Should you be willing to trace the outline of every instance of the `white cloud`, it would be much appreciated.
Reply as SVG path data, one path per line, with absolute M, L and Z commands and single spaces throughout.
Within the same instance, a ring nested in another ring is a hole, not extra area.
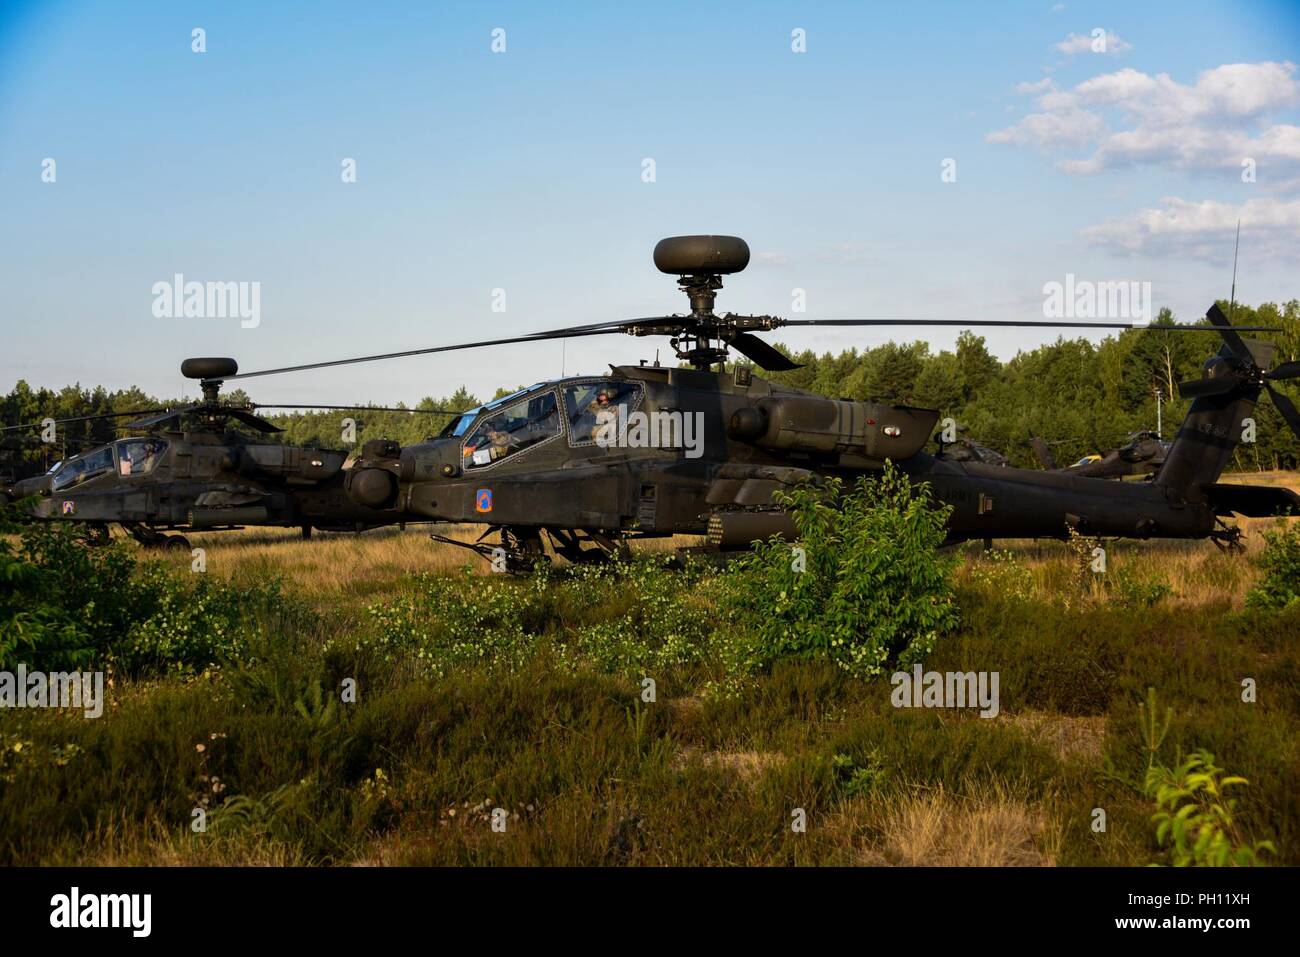
M 1114 33 L 1097 27 L 1095 31 L 1082 35 L 1071 32 L 1065 39 L 1054 46 L 1056 50 L 1066 55 L 1072 55 L 1093 52 L 1115 55 L 1131 49 L 1132 45 Z
M 989 134 L 986 138 L 991 143 L 1007 143 L 1015 145 L 1031 145 L 1044 149 L 1085 146 L 1101 137 L 1105 131 L 1105 122 L 1098 114 L 1076 109 L 1062 109 L 1027 115 L 1012 127 Z
M 1029 145 L 1048 151 L 1077 150 L 1093 144 L 1091 156 L 1064 160 L 1057 166 L 1068 174 L 1090 174 L 1109 169 L 1148 165 L 1203 172 L 1240 171 L 1242 159 L 1255 159 L 1263 177 L 1276 184 L 1300 175 L 1300 126 L 1267 120 L 1271 115 L 1300 105 L 1300 88 L 1293 63 L 1266 62 L 1253 64 L 1226 64 L 1201 73 L 1194 84 L 1180 84 L 1167 74 L 1151 75 L 1129 68 L 1091 78 L 1066 91 L 1042 81 L 1020 84 L 1016 91 L 1036 95 L 1036 110 L 1012 126 L 986 135 L 989 142 Z
M 1165 197 L 1160 207 L 1143 209 L 1131 215 L 1083 230 L 1081 234 L 1089 243 L 1127 253 L 1197 258 L 1222 262 L 1231 257 L 1237 222 L 1241 222 L 1242 254 L 1270 258 L 1296 259 L 1300 236 L 1300 200 L 1283 202 L 1267 199 L 1255 199 L 1239 204 L 1208 200 L 1194 202 L 1175 197 Z
M 1087 175 L 1105 170 L 1143 165 L 1159 165 L 1179 170 L 1240 174 L 1243 160 L 1250 158 L 1267 173 L 1280 170 L 1285 178 L 1294 169 L 1300 169 L 1300 127 L 1282 124 L 1269 128 L 1256 137 L 1240 131 L 1221 131 L 1193 126 L 1181 128 L 1143 128 L 1115 133 L 1104 140 L 1091 157 L 1081 160 L 1068 160 L 1057 163 L 1058 168 L 1067 173 Z
M 1044 93 L 1053 88 L 1053 82 L 1050 77 L 1046 77 L 1037 81 L 1027 81 L 1016 85 L 1015 92 L 1021 94 L 1037 94 Z
M 1292 63 L 1263 62 L 1254 64 L 1227 64 L 1202 72 L 1194 85 L 1180 84 L 1164 73 L 1152 76 L 1130 68 L 1090 79 L 1075 87 L 1072 95 L 1084 106 L 1113 107 L 1123 111 L 1136 121 L 1153 125 L 1174 126 L 1197 122 L 1231 123 L 1244 121 L 1300 104 L 1300 84 L 1293 77 L 1296 66 Z

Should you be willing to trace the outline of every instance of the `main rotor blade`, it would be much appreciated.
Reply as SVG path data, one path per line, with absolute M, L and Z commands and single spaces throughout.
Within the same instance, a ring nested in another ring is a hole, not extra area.
M 124 412 L 102 413 L 53 420 L 55 424 L 62 424 L 66 423 L 144 415 L 157 410 L 137 410 Z M 34 428 L 45 428 L 45 422 L 39 422 L 0 427 L 0 432 L 16 431 Z
M 251 412 L 242 409 L 232 408 L 222 408 L 216 414 L 229 416 L 263 433 L 277 433 L 285 431 Z
M 187 406 L 174 409 L 166 410 L 126 424 L 123 428 L 130 429 L 145 429 L 180 416 L 201 407 L 197 406 Z
M 788 371 L 802 367 L 800 365 L 763 340 L 750 333 L 742 332 L 723 336 L 724 340 L 729 345 L 764 369 L 771 371 Z
M 1190 398 L 1227 394 L 1235 389 L 1242 383 L 1234 377 L 1216 377 L 1192 380 L 1178 383 L 1178 390 L 1181 397 Z
M 1239 357 L 1245 359 L 1253 364 L 1254 358 L 1248 347 L 1238 334 L 1239 331 L 1251 331 L 1240 327 L 1233 327 L 1228 317 L 1224 315 L 1217 302 L 1206 312 L 1206 317 L 1220 333 L 1230 349 Z
M 1277 390 L 1268 383 L 1264 383 L 1264 387 L 1274 403 L 1297 437 L 1300 437 L 1300 413 L 1288 397 Z
M 388 412 L 410 412 L 424 414 L 458 415 L 465 410 L 433 409 L 362 406 L 352 405 L 317 405 L 295 404 L 261 403 L 253 403 L 250 407 L 261 409 L 288 409 L 375 411 Z
M 1215 326 L 1178 324 L 1121 323 L 1041 320 L 992 320 L 936 319 L 913 320 L 909 319 L 851 319 L 847 320 L 825 319 L 821 320 L 781 320 L 780 326 L 941 326 L 964 327 L 1011 327 L 1072 328 L 1191 332 L 1221 331 Z M 1234 330 L 1252 332 L 1277 332 L 1282 330 L 1276 327 L 1244 326 L 1233 326 Z
M 656 327 L 674 328 L 694 326 L 699 321 L 693 316 L 672 316 L 662 315 L 625 320 L 613 320 L 604 322 L 545 331 L 534 336 L 565 336 L 582 333 L 630 332 L 634 330 L 652 330 Z
M 617 328 L 585 329 L 581 326 L 552 332 L 458 344 L 313 363 L 240 373 L 214 381 L 229 381 L 267 375 L 332 367 L 397 358 L 462 350 L 490 346 L 607 334 L 623 331 Z

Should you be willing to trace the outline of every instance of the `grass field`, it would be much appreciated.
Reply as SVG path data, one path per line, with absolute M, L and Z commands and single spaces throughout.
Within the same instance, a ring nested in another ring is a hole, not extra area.
M 1162 860 L 1141 781 L 1149 761 L 1138 710 L 1150 687 L 1171 718 L 1153 760 L 1170 765 L 1195 748 L 1209 749 L 1228 773 L 1244 775 L 1235 825 L 1242 839 L 1273 841 L 1275 863 L 1300 864 L 1300 614 L 1252 614 L 1243 604 L 1258 575 L 1261 521 L 1247 522 L 1247 556 L 1223 554 L 1209 543 L 1107 543 L 1106 574 L 1080 577 L 1076 557 L 1061 543 L 1012 542 L 993 556 L 963 545 L 955 578 L 961 623 L 925 661 L 926 670 L 999 672 L 1000 714 L 987 720 L 968 710 L 895 708 L 888 680 L 858 680 L 821 661 L 784 661 L 721 693 L 711 649 L 726 647 L 727 628 L 694 578 L 638 596 L 636 580 L 592 580 L 598 594 L 574 597 L 584 585 L 503 581 L 466 552 L 430 542 L 424 527 L 299 539 L 295 533 L 264 530 L 197 535 L 211 579 L 243 584 L 282 580 L 286 601 L 257 615 L 247 650 L 225 666 L 136 680 L 114 677 L 104 718 L 92 720 L 49 709 L 0 713 L 0 860 L 9 864 L 589 864 L 1142 865 Z M 470 639 L 434 667 L 422 653 L 464 630 L 480 602 L 521 625 L 480 645 Z M 414 646 L 391 623 L 415 621 L 429 607 L 428 633 Z M 597 636 L 643 634 L 654 653 Z M 1297 475 L 1251 476 L 1297 488 Z M 1243 702 L 1243 679 L 1253 679 L 1258 700 Z M 642 700 L 646 677 L 655 680 L 655 701 Z M 195 808 L 202 809 L 206 831 L 194 833 Z M 357 701 L 340 700 L 352 680 Z

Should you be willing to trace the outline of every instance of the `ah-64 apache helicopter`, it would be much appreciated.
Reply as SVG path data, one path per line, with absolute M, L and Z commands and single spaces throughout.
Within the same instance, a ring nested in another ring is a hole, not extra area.
M 1105 453 L 1086 456 L 1073 464 L 1065 467 L 1059 467 L 1046 441 L 1036 437 L 1029 442 L 1038 461 L 1047 470 L 1067 472 L 1078 476 L 1116 479 L 1128 476 L 1145 476 L 1152 478 L 1158 473 L 1173 446 L 1172 442 L 1162 439 L 1157 433 L 1145 430 L 1129 434 L 1124 445 L 1112 448 Z
M 264 434 L 283 431 L 252 411 L 257 408 L 320 408 L 446 414 L 443 410 L 403 410 L 369 407 L 236 404 L 219 400 L 220 377 L 236 374 L 238 365 L 231 359 L 194 358 L 183 361 L 180 372 L 188 378 L 202 380 L 203 400 L 171 409 L 107 413 L 52 421 L 56 426 L 75 421 L 132 417 L 123 430 L 148 430 L 148 434 L 102 443 L 61 461 L 43 475 L 22 479 L 0 490 L 0 501 L 38 497 L 30 515 L 33 519 L 77 523 L 84 526 L 92 543 L 108 542 L 110 525 L 117 524 L 145 546 L 189 551 L 186 537 L 165 531 L 232 529 L 252 525 L 299 527 L 306 538 L 314 528 L 329 531 L 355 531 L 405 521 L 390 510 L 377 510 L 358 503 L 344 492 L 346 452 L 255 441 L 229 427 L 231 420 Z M 4 427 L 10 432 L 42 427 L 45 423 Z
M 204 389 L 235 379 L 498 345 L 616 334 L 668 336 L 677 358 L 690 367 L 612 366 L 609 373 L 542 382 L 451 419 L 437 437 L 403 448 L 392 442 L 370 442 L 342 484 L 353 504 L 392 520 L 473 523 L 488 526 L 472 549 L 486 556 L 504 551 L 509 569 L 523 569 L 544 555 L 543 534 L 558 554 L 572 561 L 597 560 L 619 553 L 631 538 L 702 534 L 716 550 L 740 549 L 775 534 L 792 540 L 798 531 L 773 494 L 822 477 L 872 475 L 891 461 L 916 483 L 928 483 L 936 500 L 950 505 L 949 540 L 1067 536 L 1069 528 L 1097 536 L 1199 538 L 1234 544 L 1239 533 L 1222 522 L 1229 513 L 1263 517 L 1300 506 L 1300 497 L 1285 489 L 1218 483 L 1259 392 L 1266 390 L 1298 435 L 1300 413 L 1270 382 L 1300 376 L 1300 362 L 1286 362 L 1270 372 L 1271 346 L 1243 340 L 1239 332 L 1276 330 L 1233 326 L 1216 306 L 1208 312 L 1209 326 L 1161 325 L 1161 331 L 1217 332 L 1224 345 L 1182 393 L 1196 397 L 1155 483 L 1135 484 L 937 457 L 924 451 L 940 413 L 903 405 L 829 398 L 764 380 L 743 365 L 725 368 L 730 348 L 770 371 L 797 368 L 794 362 L 755 334 L 785 327 L 958 326 L 1144 328 L 1141 324 L 996 320 L 801 320 L 713 312 L 721 277 L 745 269 L 750 253 L 742 239 L 723 236 L 689 236 L 662 240 L 653 253 L 657 268 L 674 276 L 690 300 L 690 313 L 568 327 L 529 335 L 233 374 L 212 370 Z

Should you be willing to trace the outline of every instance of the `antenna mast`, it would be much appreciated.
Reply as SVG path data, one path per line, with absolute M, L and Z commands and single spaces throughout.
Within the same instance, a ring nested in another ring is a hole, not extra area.
M 1236 229 L 1236 238 L 1234 244 L 1234 258 L 1230 301 L 1229 322 L 1231 322 L 1233 314 L 1235 310 L 1235 286 L 1237 270 L 1238 257 L 1240 233 L 1240 220 L 1239 218 Z

